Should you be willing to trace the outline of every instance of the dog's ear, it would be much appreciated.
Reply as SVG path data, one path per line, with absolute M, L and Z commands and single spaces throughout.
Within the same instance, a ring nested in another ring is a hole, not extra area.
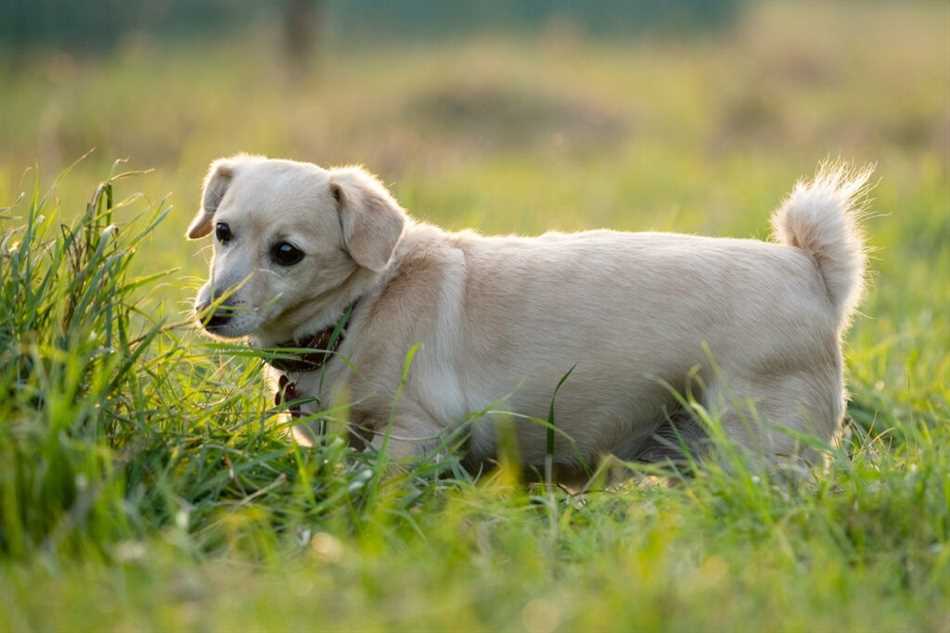
M 199 239 L 211 233 L 213 216 L 231 183 L 234 172 L 234 165 L 231 159 L 218 159 L 213 162 L 204 181 L 201 207 L 189 226 L 186 234 L 189 239 Z
M 385 187 L 376 177 L 359 167 L 333 168 L 330 173 L 329 189 L 337 204 L 343 236 L 344 246 L 354 261 L 361 266 L 376 272 L 384 270 L 390 259 L 402 234 L 406 218 L 405 212 Z

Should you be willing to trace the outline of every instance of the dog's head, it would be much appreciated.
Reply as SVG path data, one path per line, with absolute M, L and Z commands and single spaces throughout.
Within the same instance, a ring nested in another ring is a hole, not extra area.
M 214 161 L 204 182 L 201 207 L 186 233 L 190 240 L 213 234 L 213 255 L 209 279 L 199 291 L 194 307 L 206 331 L 223 338 L 235 338 L 267 332 L 287 332 L 321 317 L 316 312 L 357 273 L 381 273 L 387 268 L 403 230 L 406 214 L 377 178 L 358 167 L 324 169 L 312 164 L 243 155 Z

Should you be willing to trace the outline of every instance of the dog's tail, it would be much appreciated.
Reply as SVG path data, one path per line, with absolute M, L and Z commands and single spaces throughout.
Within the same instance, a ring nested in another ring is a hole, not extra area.
M 812 181 L 800 181 L 789 196 L 773 215 L 772 225 L 775 238 L 778 242 L 802 249 L 814 259 L 840 323 L 846 324 L 861 298 L 863 290 L 867 255 L 859 221 L 868 189 L 868 181 L 873 172 L 873 165 L 860 170 L 854 170 L 840 163 L 828 163 L 820 166 Z

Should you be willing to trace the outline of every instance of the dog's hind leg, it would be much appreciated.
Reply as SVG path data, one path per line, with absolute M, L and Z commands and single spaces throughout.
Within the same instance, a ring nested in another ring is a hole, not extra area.
M 822 445 L 826 446 L 833 441 L 839 430 L 844 408 L 844 396 L 840 362 L 833 362 L 826 365 L 762 373 L 756 376 L 719 376 L 704 392 L 703 403 L 713 420 L 718 420 L 727 439 L 746 449 L 754 457 L 764 458 L 767 463 L 775 464 L 783 461 L 815 463 L 819 460 Z
M 671 413 L 649 438 L 637 447 L 636 452 L 630 457 L 634 461 L 645 463 L 659 463 L 670 462 L 674 464 L 683 464 L 691 460 L 699 460 L 708 450 L 708 436 L 695 416 L 683 408 L 677 408 Z

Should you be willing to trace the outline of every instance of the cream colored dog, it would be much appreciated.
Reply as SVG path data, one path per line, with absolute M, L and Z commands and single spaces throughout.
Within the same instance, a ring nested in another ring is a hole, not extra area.
M 254 347 L 325 347 L 327 351 L 312 367 L 295 363 L 269 371 L 270 379 L 295 398 L 314 398 L 298 414 L 335 407 L 348 411 L 349 430 L 401 457 L 437 451 L 447 434 L 471 422 L 468 455 L 477 462 L 495 456 L 499 410 L 512 412 L 522 459 L 528 464 L 542 464 L 546 449 L 546 429 L 529 418 L 546 419 L 557 382 L 574 367 L 556 398 L 556 462 L 581 467 L 608 453 L 627 459 L 656 459 L 675 454 L 669 440 L 695 450 L 702 445 L 703 432 L 674 393 L 692 392 L 736 442 L 765 457 L 811 455 L 800 439 L 804 434 L 829 442 L 840 427 L 845 399 L 840 342 L 862 292 L 865 260 L 855 209 L 870 172 L 851 175 L 839 167 L 824 168 L 811 183 L 800 183 L 772 218 L 775 242 L 659 233 L 626 233 L 603 230 L 532 237 L 488 237 L 469 231 L 454 234 L 410 218 L 380 181 L 359 167 L 324 169 L 312 164 L 243 155 L 214 161 L 205 181 L 202 207 L 186 233 L 193 239 L 216 234 L 210 280 L 199 291 L 196 304 L 208 332 L 223 338 L 246 338 Z M 418 345 L 406 380 L 402 379 L 408 353 Z

